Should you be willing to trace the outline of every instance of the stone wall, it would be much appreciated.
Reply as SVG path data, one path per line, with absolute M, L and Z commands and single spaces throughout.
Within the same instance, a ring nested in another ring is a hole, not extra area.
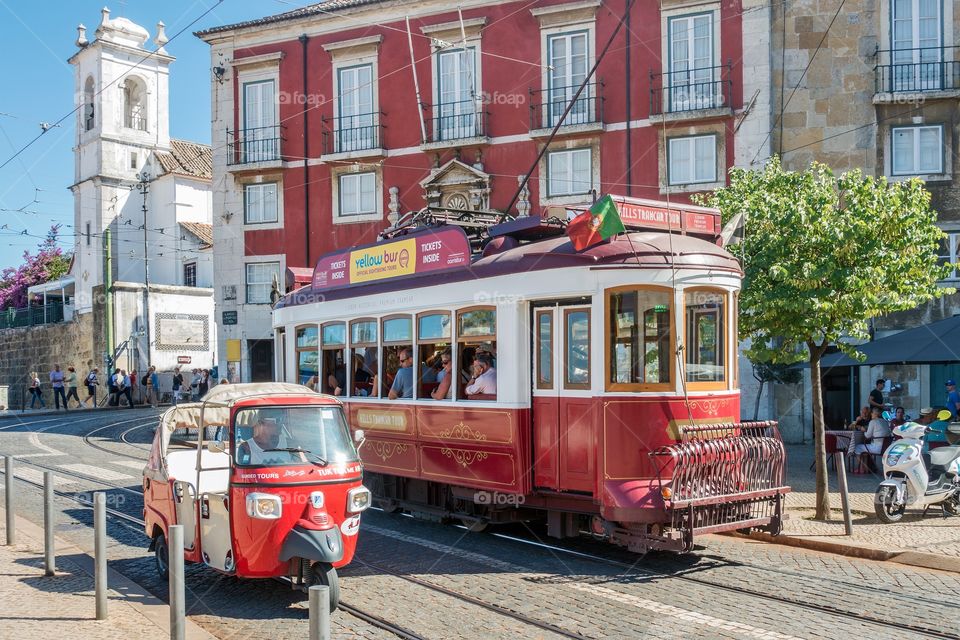
M 86 397 L 82 382 L 91 366 L 95 366 L 93 313 L 75 314 L 73 321 L 38 326 L 0 330 L 0 384 L 9 386 L 9 408 L 19 409 L 24 401 L 29 405 L 29 396 L 27 389 L 30 383 L 29 374 L 34 371 L 39 374 L 45 400 L 50 407 L 53 402 L 53 395 L 49 380 L 49 374 L 55 364 L 60 364 L 64 371 L 68 365 L 74 365 L 79 379 L 81 400 Z

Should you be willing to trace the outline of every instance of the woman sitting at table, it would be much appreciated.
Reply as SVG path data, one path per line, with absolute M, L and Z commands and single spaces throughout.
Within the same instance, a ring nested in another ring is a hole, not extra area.
M 891 435 L 890 425 L 881 415 L 880 407 L 874 407 L 871 411 L 871 419 L 864 434 L 862 443 L 855 443 L 855 439 L 852 439 L 851 444 L 854 453 L 860 457 L 859 473 L 865 473 L 869 466 L 869 456 L 881 454 L 884 440 Z
M 895 412 L 895 416 L 890 422 L 890 428 L 892 429 L 902 425 L 907 422 L 905 415 L 905 411 L 904 407 L 896 407 Z
M 869 425 L 871 418 L 871 409 L 867 405 L 861 408 L 861 412 L 847 428 L 853 430 L 865 431 Z

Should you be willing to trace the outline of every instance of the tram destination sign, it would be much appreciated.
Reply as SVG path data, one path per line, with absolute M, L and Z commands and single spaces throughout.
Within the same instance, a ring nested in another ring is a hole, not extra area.
M 720 210 L 683 204 L 618 196 L 612 196 L 617 206 L 622 221 L 627 228 L 682 231 L 693 234 L 717 237 L 721 230 Z
M 314 271 L 312 283 L 314 289 L 323 290 L 465 267 L 469 265 L 471 251 L 468 239 L 462 229 L 455 227 L 443 227 L 383 242 L 324 255 L 319 259 Z

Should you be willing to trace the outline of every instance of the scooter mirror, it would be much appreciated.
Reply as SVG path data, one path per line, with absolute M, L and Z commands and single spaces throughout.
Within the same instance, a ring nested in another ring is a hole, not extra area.
M 948 421 L 951 419 L 952 415 L 950 411 L 946 409 L 940 411 L 937 415 L 937 419 L 941 421 Z

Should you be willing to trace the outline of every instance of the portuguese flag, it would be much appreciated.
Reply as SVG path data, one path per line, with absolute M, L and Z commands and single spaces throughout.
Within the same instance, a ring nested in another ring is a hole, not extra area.
M 615 235 L 626 231 L 621 219 L 615 203 L 609 194 L 598 201 L 588 210 L 574 218 L 567 224 L 566 232 L 576 250 L 581 251 Z

